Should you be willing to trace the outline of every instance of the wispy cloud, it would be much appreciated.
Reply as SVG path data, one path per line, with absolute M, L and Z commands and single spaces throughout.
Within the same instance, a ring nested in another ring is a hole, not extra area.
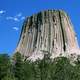
M 21 20 L 24 20 L 25 19 L 24 15 L 22 18 L 21 16 Z
M 16 17 L 6 17 L 7 20 L 19 21 L 20 20 Z
M 6 12 L 5 10 L 0 10 L 0 14 L 2 14 Z
M 18 27 L 13 27 L 12 29 L 16 31 L 20 30 L 19 29 Z
M 22 13 L 19 13 L 15 16 L 17 17 L 21 17 L 22 15 Z
M 19 13 L 15 16 L 9 16 L 5 18 L 8 20 L 12 20 L 17 22 L 25 19 L 25 17 L 21 14 L 23 13 Z

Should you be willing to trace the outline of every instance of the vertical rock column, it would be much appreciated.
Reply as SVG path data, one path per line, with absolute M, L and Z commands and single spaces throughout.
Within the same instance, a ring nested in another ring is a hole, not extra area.
M 29 57 L 35 54 L 33 53 L 36 53 L 36 55 L 41 53 L 38 52 L 42 52 L 43 55 L 46 52 L 51 54 L 55 57 L 60 55 L 63 54 L 67 54 L 64 52 L 70 51 L 72 49 L 78 49 L 78 46 L 76 38 L 74 31 L 72 27 L 72 25 L 68 16 L 66 13 L 60 10 L 48 10 L 46 11 L 40 12 L 37 14 L 32 15 L 32 16 L 27 18 L 24 23 L 22 29 L 20 39 L 17 47 L 16 50 L 17 51 L 21 53 L 22 53 L 22 55 Z

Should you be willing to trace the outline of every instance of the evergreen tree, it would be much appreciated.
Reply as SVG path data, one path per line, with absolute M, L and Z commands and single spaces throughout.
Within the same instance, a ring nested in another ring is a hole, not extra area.
M 41 73 L 40 77 L 41 75 L 41 80 L 51 80 L 50 73 L 50 68 L 51 62 L 50 55 L 49 54 L 45 54 L 43 59 L 39 62 L 39 68 Z
M 34 78 L 33 80 L 41 80 L 41 72 L 39 66 L 40 60 L 38 60 L 32 63 L 33 64 L 32 69 L 33 67 L 33 72 L 34 76 L 33 74 Z
M 13 60 L 14 58 L 13 63 L 14 61 L 13 66 L 13 71 L 14 75 L 17 80 L 23 80 L 23 63 L 21 54 L 18 52 L 17 53 L 16 52 L 14 56 Z
M 75 63 L 75 66 L 73 66 L 70 62 L 68 58 L 64 57 L 59 57 L 54 59 L 53 62 L 50 58 L 50 55 L 49 54 L 45 54 L 43 59 L 41 60 L 37 60 L 34 62 L 32 62 L 28 60 L 24 60 L 21 55 L 21 54 L 17 52 L 17 54 L 16 52 L 13 58 L 14 59 L 12 63 L 10 57 L 6 54 L 0 54 L 0 80 L 80 80 L 80 59 L 79 57 Z
M 10 58 L 7 54 L 0 54 L 0 80 L 1 80 L 6 76 L 8 75 L 6 74 L 11 75 L 9 73 L 11 69 L 11 65 Z
M 77 77 L 79 77 L 79 75 L 76 74 L 77 71 L 75 69 L 76 66 L 72 66 L 72 64 L 71 65 L 69 59 L 65 58 L 65 57 L 60 57 L 60 58 L 58 58 L 53 62 L 51 67 L 52 67 L 51 72 L 52 73 L 51 76 L 53 80 L 79 80 L 80 78 L 77 79 Z M 78 76 L 76 77 L 76 76 Z
M 28 61 L 24 61 L 23 68 L 23 80 L 33 80 L 34 78 L 33 74 L 34 76 L 33 70 L 33 66 L 31 62 L 27 60 Z

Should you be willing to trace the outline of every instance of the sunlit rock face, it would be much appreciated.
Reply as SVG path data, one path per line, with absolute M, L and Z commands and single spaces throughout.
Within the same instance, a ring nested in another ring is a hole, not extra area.
M 43 58 L 44 54 L 51 54 L 51 58 L 54 58 L 62 55 L 63 56 L 67 56 L 71 54 L 76 54 L 79 48 L 78 45 L 75 32 L 74 31 L 72 25 L 68 16 L 64 11 L 60 10 L 46 10 L 48 11 L 44 11 L 37 13 L 39 14 L 35 14 L 27 18 L 24 22 L 21 33 L 20 39 L 18 45 L 16 49 L 16 51 L 20 52 L 23 55 L 29 57 L 29 58 L 34 60 L 38 58 Z

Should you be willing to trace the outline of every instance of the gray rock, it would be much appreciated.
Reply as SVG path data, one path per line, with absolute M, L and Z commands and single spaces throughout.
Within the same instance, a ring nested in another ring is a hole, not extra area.
M 24 22 L 21 33 L 20 39 L 18 45 L 16 49 L 16 53 L 17 51 L 19 52 L 23 55 L 28 57 L 32 59 L 34 58 L 35 59 L 40 58 L 44 56 L 44 54 L 48 54 L 48 53 L 52 55 L 52 58 L 56 58 L 55 57 L 63 55 L 63 56 L 67 56 L 69 55 L 71 51 L 71 50 L 76 50 L 76 52 L 79 48 L 77 41 L 77 39 L 74 31 L 70 20 L 68 16 L 64 11 L 60 10 L 46 10 L 48 11 L 44 11 L 37 13 L 39 14 L 35 14 L 27 18 Z M 71 54 L 74 54 L 75 51 L 73 51 Z

